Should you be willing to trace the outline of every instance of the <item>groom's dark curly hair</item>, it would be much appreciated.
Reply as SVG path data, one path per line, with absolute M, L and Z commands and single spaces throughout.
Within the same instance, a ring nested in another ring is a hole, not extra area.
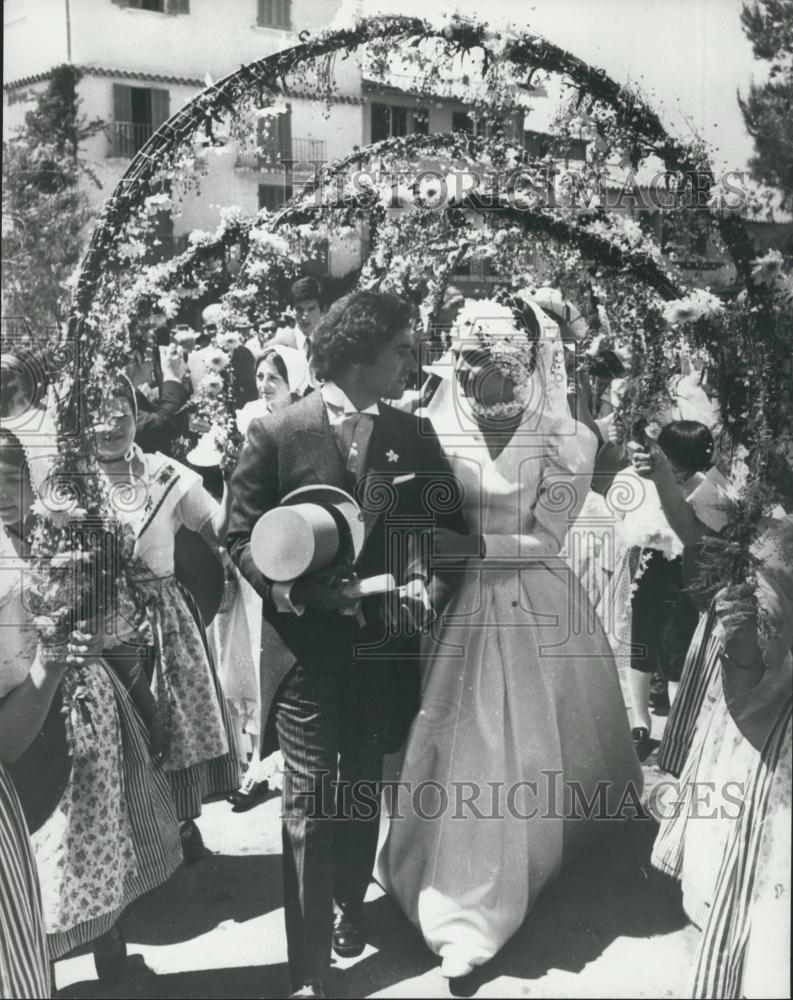
M 323 381 L 334 379 L 353 363 L 369 364 L 374 362 L 383 346 L 411 322 L 412 309 L 409 304 L 394 294 L 371 291 L 360 291 L 349 294 L 335 302 L 322 317 L 312 335 L 312 361 L 317 378 Z

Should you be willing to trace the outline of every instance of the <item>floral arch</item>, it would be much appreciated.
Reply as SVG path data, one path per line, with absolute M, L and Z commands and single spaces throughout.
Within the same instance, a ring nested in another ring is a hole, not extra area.
M 242 68 L 206 90 L 162 125 L 135 157 L 105 207 L 84 260 L 74 294 L 69 336 L 78 346 L 75 377 L 91 407 L 112 372 L 124 366 L 152 311 L 176 315 L 183 301 L 212 291 L 221 297 L 228 322 L 241 313 L 253 322 L 283 303 L 288 284 L 327 233 L 350 230 L 366 220 L 372 247 L 358 279 L 360 287 L 391 287 L 415 298 L 429 332 L 450 278 L 459 264 L 479 255 L 511 287 L 552 283 L 573 301 L 592 295 L 633 353 L 626 419 L 656 407 L 682 354 L 704 349 L 716 364 L 725 434 L 733 444 L 747 447 L 751 475 L 738 502 L 726 545 L 715 558 L 722 579 L 744 577 L 754 525 L 773 498 L 773 441 L 789 429 L 791 409 L 790 367 L 793 351 L 789 284 L 780 283 L 772 261 L 753 267 L 751 242 L 729 193 L 714 176 L 703 144 L 670 137 L 658 116 L 640 96 L 539 35 L 452 15 L 435 21 L 399 16 L 358 18 Z M 197 142 L 211 147 L 222 128 L 243 146 L 251 144 L 250 116 L 269 116 L 284 97 L 299 89 L 329 103 L 334 97 L 333 63 L 366 44 L 371 74 L 385 82 L 394 50 L 411 66 L 416 100 L 436 92 L 453 73 L 455 61 L 474 67 L 481 84 L 472 101 L 492 123 L 489 139 L 451 132 L 384 140 L 318 169 L 314 180 L 279 212 L 247 218 L 225 211 L 216 232 L 193 234 L 187 250 L 171 260 L 152 264 L 146 257 L 158 211 L 171 209 L 170 186 L 200 183 L 195 163 Z M 520 109 L 520 97 L 542 71 L 562 75 L 570 91 L 556 130 L 562 144 L 584 127 L 592 139 L 592 153 L 583 167 L 584 182 L 597 180 L 611 156 L 628 166 L 656 162 L 673 202 L 664 217 L 680 240 L 702 229 L 715 233 L 734 264 L 741 292 L 728 302 L 687 286 L 683 274 L 638 225 L 595 204 L 578 211 L 562 197 L 531 197 L 546 190 L 552 152 L 531 155 L 510 137 L 509 121 Z M 91 435 L 62 435 L 58 484 L 83 508 L 106 515 L 108 499 L 96 476 Z M 486 166 L 491 173 L 471 189 L 447 191 L 437 206 L 428 185 L 401 186 L 393 178 L 396 168 L 414 169 L 422 157 L 432 161 L 435 180 Z M 231 457 L 238 442 L 231 407 L 231 373 L 226 369 L 220 386 L 199 401 L 226 432 Z M 36 537 L 40 557 L 68 547 L 68 532 L 43 516 Z M 511 193 L 498 187 L 505 173 L 516 179 Z M 221 326 L 217 347 L 228 347 L 229 330 Z

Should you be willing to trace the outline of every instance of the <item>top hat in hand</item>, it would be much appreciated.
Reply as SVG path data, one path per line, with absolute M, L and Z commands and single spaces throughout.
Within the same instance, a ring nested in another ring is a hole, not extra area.
M 351 495 L 340 489 L 329 486 L 306 486 L 289 493 L 282 501 L 280 506 L 267 512 L 258 519 L 251 536 L 251 553 L 258 568 L 267 578 L 275 582 L 290 582 L 309 573 L 314 573 L 338 563 L 354 564 L 364 545 L 365 530 L 360 507 Z

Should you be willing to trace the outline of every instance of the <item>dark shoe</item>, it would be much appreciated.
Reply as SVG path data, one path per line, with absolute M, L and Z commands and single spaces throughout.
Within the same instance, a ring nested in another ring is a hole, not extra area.
M 359 956 L 364 951 L 365 937 L 361 911 L 344 906 L 340 906 L 335 915 L 332 942 L 334 952 L 341 958 L 351 958 Z
M 100 982 L 113 984 L 118 982 L 123 976 L 127 956 L 126 943 L 122 933 L 116 924 L 110 930 L 94 941 L 92 948 L 97 975 Z
M 250 809 L 265 797 L 269 790 L 269 784 L 267 780 L 259 782 L 246 778 L 239 789 L 230 795 L 228 799 L 233 805 L 232 811 L 236 813 L 244 812 Z
M 658 675 L 653 675 L 651 683 L 651 688 L 649 698 L 649 703 L 652 709 L 657 713 L 668 712 L 670 706 L 668 694 L 668 685 L 666 680 L 662 677 Z
M 307 984 L 290 993 L 290 998 L 323 998 L 327 996 L 322 987 L 316 984 Z
M 188 820 L 181 825 L 180 830 L 180 837 L 185 861 L 190 862 L 195 862 L 206 856 L 209 852 L 206 849 L 199 829 L 193 820 Z
M 631 734 L 638 758 L 643 762 L 650 754 L 652 747 L 650 739 L 650 731 L 645 727 L 636 727 L 631 730 Z

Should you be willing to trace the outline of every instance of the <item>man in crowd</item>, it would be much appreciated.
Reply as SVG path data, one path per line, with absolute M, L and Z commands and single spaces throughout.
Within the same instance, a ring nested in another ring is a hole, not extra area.
M 312 336 L 325 310 L 325 305 L 322 287 L 316 278 L 308 276 L 294 282 L 291 289 L 295 314 L 298 326 L 291 330 L 281 330 L 276 336 L 275 341 L 284 345 L 296 348 L 306 355 L 309 360 L 312 352 Z

